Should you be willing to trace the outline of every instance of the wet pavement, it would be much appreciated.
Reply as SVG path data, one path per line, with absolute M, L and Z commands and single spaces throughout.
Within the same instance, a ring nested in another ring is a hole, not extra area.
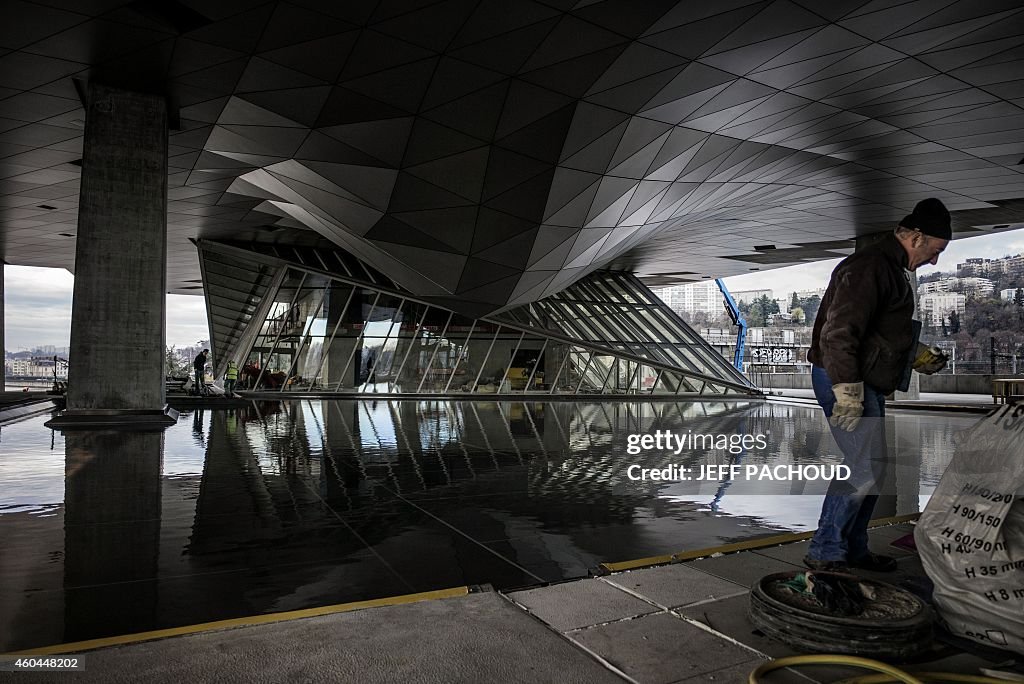
M 840 461 L 821 413 L 813 407 L 746 401 L 660 403 L 345 401 L 256 402 L 245 409 L 187 412 L 165 433 L 53 432 L 36 416 L 0 430 L 0 652 L 224 619 L 476 584 L 511 590 L 585 576 L 600 563 L 659 555 L 814 527 L 826 483 L 802 481 L 750 482 L 737 477 L 705 482 L 633 481 L 628 466 L 659 469 L 669 465 L 834 464 Z M 953 432 L 975 423 L 975 416 L 917 412 L 894 414 L 889 439 L 894 465 L 891 495 L 880 504 L 876 517 L 917 512 L 950 460 Z M 658 432 L 764 436 L 765 447 L 628 452 L 629 436 Z

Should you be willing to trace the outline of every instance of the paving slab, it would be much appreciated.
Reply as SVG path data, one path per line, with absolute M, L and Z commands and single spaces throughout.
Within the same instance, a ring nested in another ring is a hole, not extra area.
M 569 638 L 596 653 L 630 677 L 644 684 L 666 684 L 739 664 L 749 664 L 748 672 L 764 661 L 748 649 L 742 648 L 668 613 L 659 613 L 638 618 L 570 632 Z
M 767 557 L 756 553 L 741 552 L 706 558 L 689 562 L 688 566 L 715 576 L 741 585 L 747 588 L 766 575 L 774 573 L 790 571 L 804 566 Z
M 809 547 L 809 541 L 802 541 L 784 544 L 777 546 L 767 547 L 754 550 L 753 553 L 778 560 L 798 566 L 803 567 L 802 560 L 806 555 Z
M 870 529 L 869 534 L 869 545 L 872 551 L 896 557 L 916 556 L 918 552 L 905 548 L 892 546 L 892 542 L 909 534 L 913 534 L 914 526 L 909 524 L 902 524 Z
M 677 609 L 675 612 L 706 625 L 712 629 L 766 656 L 774 658 L 801 654 L 781 642 L 769 638 L 756 629 L 747 616 L 747 610 L 749 603 L 749 595 L 744 595 Z
M 657 612 L 659 608 L 637 598 L 606 582 L 595 579 L 586 579 L 541 588 L 509 593 L 509 597 L 555 629 L 562 632 Z
M 736 583 L 713 576 L 684 564 L 675 564 L 665 566 L 619 573 L 603 578 L 603 580 L 638 594 L 662 607 L 673 608 L 745 592 L 747 588 Z
M 210 681 L 248 683 L 358 681 L 362 683 L 415 682 L 429 683 L 532 682 L 545 681 L 621 684 L 621 678 L 589 655 L 498 595 L 490 592 L 460 597 L 363 610 L 264 625 L 238 628 L 99 650 L 82 654 L 86 670 L 32 678 L 36 681 L 67 682 L 71 684 L 132 684 L 142 681 L 153 684 Z

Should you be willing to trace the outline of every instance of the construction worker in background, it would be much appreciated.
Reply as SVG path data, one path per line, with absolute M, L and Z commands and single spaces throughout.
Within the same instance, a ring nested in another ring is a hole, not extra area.
M 209 349 L 203 349 L 195 358 L 193 362 L 195 389 L 196 396 L 203 396 L 207 394 L 205 382 L 205 370 L 209 353 Z
M 239 376 L 239 368 L 237 364 L 233 359 L 228 362 L 224 378 L 225 396 L 229 397 L 234 396 L 234 389 Z

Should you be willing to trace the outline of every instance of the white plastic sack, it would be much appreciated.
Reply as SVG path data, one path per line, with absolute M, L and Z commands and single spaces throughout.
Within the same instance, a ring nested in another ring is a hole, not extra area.
M 915 541 L 926 572 L 934 584 L 934 600 L 940 616 L 952 634 L 985 644 L 1024 654 L 1024 485 L 1024 405 L 1008 405 L 995 411 L 970 429 L 958 435 L 954 457 L 921 516 L 915 531 Z

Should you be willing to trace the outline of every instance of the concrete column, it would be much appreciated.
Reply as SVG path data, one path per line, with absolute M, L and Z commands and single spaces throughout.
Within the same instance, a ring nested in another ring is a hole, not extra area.
M 168 132 L 166 100 L 161 96 L 123 91 L 91 83 L 86 118 L 76 255 L 67 412 L 50 423 L 59 427 L 80 424 L 139 422 L 165 424 L 175 422 L 164 414 L 165 400 L 163 365 L 165 335 L 167 168 Z
M 907 392 L 896 391 L 894 398 L 899 401 L 902 400 L 916 400 L 920 399 L 920 391 L 921 375 L 916 372 L 911 372 L 910 384 Z M 914 318 L 920 320 L 920 312 L 918 306 L 918 279 L 916 273 L 910 273 L 910 282 L 915 303 L 914 314 Z
M 358 331 L 353 328 L 352 323 L 362 322 L 362 295 L 358 290 L 349 301 L 349 291 L 338 288 L 337 297 L 333 290 L 328 304 L 327 331 L 333 330 L 337 322 L 341 321 L 334 339 L 327 353 L 327 361 L 324 369 L 325 387 L 332 390 L 342 378 L 342 374 L 347 363 L 348 369 L 341 384 L 341 388 L 351 388 L 355 386 L 354 378 L 358 377 L 359 359 L 355 351 L 355 341 Z M 343 308 L 348 301 L 347 309 Z

